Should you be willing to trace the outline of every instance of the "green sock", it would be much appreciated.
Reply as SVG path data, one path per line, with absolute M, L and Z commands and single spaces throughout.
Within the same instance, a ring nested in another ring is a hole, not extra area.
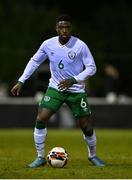
M 47 127 L 46 123 L 41 121 L 37 121 L 35 127 L 38 129 L 43 129 Z

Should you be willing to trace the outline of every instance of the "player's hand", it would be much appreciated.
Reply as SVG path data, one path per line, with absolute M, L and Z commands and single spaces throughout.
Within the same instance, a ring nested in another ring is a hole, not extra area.
M 15 96 L 19 96 L 20 91 L 22 87 L 22 83 L 18 82 L 16 85 L 15 84 L 11 90 L 11 93 Z
M 68 89 L 70 87 L 75 83 L 75 79 L 74 81 L 71 77 L 71 79 L 67 79 L 60 81 L 60 83 L 58 85 L 58 89 L 62 91 L 64 91 Z

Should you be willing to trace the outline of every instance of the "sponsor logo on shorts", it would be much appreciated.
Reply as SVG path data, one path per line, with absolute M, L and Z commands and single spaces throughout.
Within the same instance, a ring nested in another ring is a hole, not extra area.
M 83 111 L 87 112 L 88 110 L 88 108 L 86 107 L 82 109 L 84 110 Z
M 45 100 L 46 102 L 50 101 L 50 97 L 49 96 L 45 96 L 44 98 L 44 102 Z

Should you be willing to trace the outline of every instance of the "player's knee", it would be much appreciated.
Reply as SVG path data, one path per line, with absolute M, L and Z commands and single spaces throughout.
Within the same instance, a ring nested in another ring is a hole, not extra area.
M 39 111 L 37 117 L 37 121 L 47 122 L 52 115 L 53 113 L 51 110 L 47 109 L 43 109 Z
M 38 114 L 37 117 L 36 122 L 40 123 L 43 122 L 47 122 L 48 118 L 42 114 Z

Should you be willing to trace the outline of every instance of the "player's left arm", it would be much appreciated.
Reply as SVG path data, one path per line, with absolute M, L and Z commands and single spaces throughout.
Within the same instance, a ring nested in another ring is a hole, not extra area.
M 83 44 L 82 53 L 82 57 L 83 63 L 85 67 L 84 71 L 83 71 L 77 75 L 72 77 L 73 78 L 62 80 L 58 85 L 58 89 L 62 90 L 66 90 L 74 84 L 79 83 L 84 81 L 88 78 L 96 73 L 96 66 L 92 55 L 89 49 L 85 43 Z
M 83 71 L 77 75 L 73 77 L 77 82 L 82 82 L 89 78 L 89 77 L 94 75 L 96 72 L 96 65 L 93 57 L 87 45 L 85 43 L 83 44 L 82 53 L 82 57 L 83 63 L 85 67 L 84 71 Z

